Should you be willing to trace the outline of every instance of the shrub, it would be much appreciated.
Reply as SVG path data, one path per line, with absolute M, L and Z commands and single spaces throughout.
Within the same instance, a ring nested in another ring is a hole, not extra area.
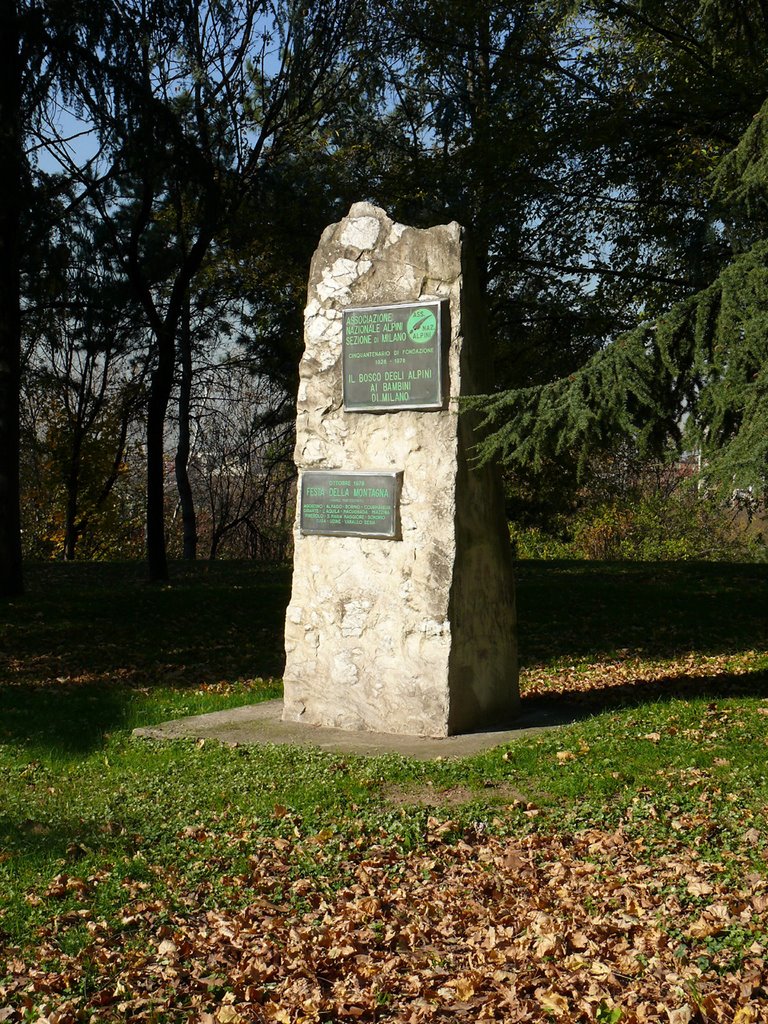
M 533 560 L 549 560 L 572 559 L 580 557 L 573 552 L 572 546 L 568 541 L 561 538 L 547 533 L 536 527 L 521 527 L 511 522 L 509 526 L 511 544 L 515 558 Z
M 632 500 L 618 499 L 580 510 L 564 524 L 565 538 L 550 534 L 535 527 L 524 529 L 509 528 L 518 559 L 576 559 L 618 561 L 689 561 L 693 560 L 736 561 L 765 560 L 768 554 L 762 533 L 747 530 L 731 508 L 699 494 L 691 487 L 666 496 L 657 494 Z

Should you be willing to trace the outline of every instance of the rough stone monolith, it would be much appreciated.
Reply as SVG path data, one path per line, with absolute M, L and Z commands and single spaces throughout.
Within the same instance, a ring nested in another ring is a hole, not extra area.
M 370 471 L 399 473 L 398 534 L 393 538 L 304 534 L 297 508 L 292 596 L 287 610 L 284 720 L 347 729 L 441 737 L 508 721 L 518 708 L 514 594 L 510 547 L 498 477 L 493 467 L 474 468 L 475 418 L 459 411 L 459 397 L 487 390 L 489 362 L 483 316 L 464 232 L 456 222 L 424 230 L 393 223 L 381 209 L 358 202 L 341 222 L 326 228 L 312 262 L 305 319 L 305 352 L 300 365 L 295 458 L 300 475 L 309 470 Z M 349 411 L 344 409 L 342 371 L 342 316 L 344 308 L 444 300 L 444 402 L 440 410 Z

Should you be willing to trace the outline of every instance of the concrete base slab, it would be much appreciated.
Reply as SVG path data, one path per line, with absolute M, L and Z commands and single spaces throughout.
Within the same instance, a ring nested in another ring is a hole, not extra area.
M 471 756 L 518 739 L 575 722 L 587 714 L 583 706 L 564 704 L 555 708 L 550 701 L 523 699 L 521 712 L 514 721 L 493 729 L 436 739 L 371 732 L 356 732 L 282 721 L 283 700 L 275 700 L 213 713 L 183 718 L 148 727 L 139 727 L 132 732 L 135 737 L 158 740 L 188 739 L 213 740 L 232 745 L 257 745 L 266 744 L 308 746 L 332 752 L 372 756 L 398 754 L 420 760 Z

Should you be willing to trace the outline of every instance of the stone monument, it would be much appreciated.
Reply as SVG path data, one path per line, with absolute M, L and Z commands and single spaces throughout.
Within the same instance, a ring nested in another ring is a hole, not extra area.
M 511 554 L 499 482 L 493 468 L 472 466 L 476 419 L 459 411 L 459 397 L 488 390 L 483 318 L 464 232 L 456 223 L 420 230 L 393 223 L 381 209 L 358 202 L 341 222 L 326 228 L 312 262 L 305 319 L 305 352 L 300 366 L 296 450 L 299 475 L 292 596 L 287 612 L 284 720 L 337 728 L 440 737 L 508 721 L 519 706 Z

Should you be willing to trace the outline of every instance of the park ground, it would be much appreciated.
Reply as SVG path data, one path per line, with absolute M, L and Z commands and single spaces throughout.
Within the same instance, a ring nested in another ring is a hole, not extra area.
M 0 610 L 0 1021 L 71 1024 L 77 1021 L 197 1022 L 550 1021 L 608 1024 L 763 1024 L 768 1018 L 768 567 L 764 565 L 523 563 L 517 567 L 522 694 L 583 704 L 583 721 L 470 758 L 422 763 L 395 756 L 361 759 L 303 749 L 135 740 L 132 727 L 278 696 L 289 571 L 237 563 L 176 568 L 170 585 L 147 585 L 141 565 L 29 565 L 27 594 Z

